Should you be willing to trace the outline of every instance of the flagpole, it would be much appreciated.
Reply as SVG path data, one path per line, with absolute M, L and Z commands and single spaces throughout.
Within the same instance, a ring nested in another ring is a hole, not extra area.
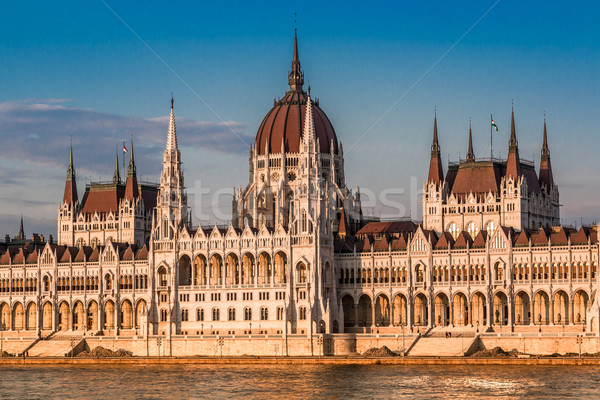
M 490 115 L 490 148 L 491 160 L 493 163 L 493 138 L 492 125 L 493 117 L 491 113 Z
M 126 176 L 125 165 L 125 143 L 123 140 L 123 146 L 122 150 L 123 154 L 122 158 L 123 168 L 123 174 L 124 178 Z

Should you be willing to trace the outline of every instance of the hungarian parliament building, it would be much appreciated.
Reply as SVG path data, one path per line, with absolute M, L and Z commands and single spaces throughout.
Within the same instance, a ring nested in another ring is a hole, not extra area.
M 429 172 L 423 186 L 422 223 L 408 220 L 382 221 L 362 215 L 360 189 L 350 190 L 345 177 L 343 147 L 327 115 L 305 89 L 296 36 L 287 90 L 262 120 L 249 156 L 249 183 L 233 192 L 232 221 L 225 226 L 192 226 L 172 103 L 159 185 L 138 181 L 132 142 L 127 171 L 119 171 L 118 156 L 112 181 L 87 184 L 83 193 L 78 191 L 74 155 L 71 149 L 63 197 L 58 208 L 57 238 L 25 237 L 22 228 L 18 237 L 0 242 L 0 330 L 46 335 L 59 331 L 111 336 L 176 335 L 299 335 L 412 331 L 438 328 L 501 332 L 568 330 L 598 332 L 599 321 L 597 265 L 599 254 L 597 226 L 574 228 L 560 226 L 559 191 L 553 178 L 545 120 L 540 130 L 541 156 L 539 168 L 520 157 L 513 110 L 507 158 L 475 158 L 470 131 L 467 157 L 442 166 L 436 121 L 434 117 Z

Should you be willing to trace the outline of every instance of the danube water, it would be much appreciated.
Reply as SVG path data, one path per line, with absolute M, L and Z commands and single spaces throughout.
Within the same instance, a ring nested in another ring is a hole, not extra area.
M 259 399 L 281 398 L 285 399 L 324 398 L 338 399 L 451 398 L 516 398 L 539 399 L 561 398 L 592 399 L 600 398 L 600 366 L 483 366 L 461 365 L 457 366 L 309 365 L 256 365 L 128 366 L 102 366 L 0 367 L 0 398 L 21 399 L 136 399 L 240 398 Z

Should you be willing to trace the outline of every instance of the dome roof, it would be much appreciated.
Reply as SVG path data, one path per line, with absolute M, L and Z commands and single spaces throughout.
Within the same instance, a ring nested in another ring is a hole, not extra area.
M 273 107 L 264 118 L 258 130 L 255 142 L 255 151 L 260 155 L 265 155 L 267 148 L 269 153 L 281 153 L 283 143 L 285 152 L 294 153 L 299 152 L 303 129 L 305 111 L 308 97 L 302 88 L 304 77 L 300 65 L 298 54 L 297 38 L 295 33 L 294 44 L 294 51 L 291 69 L 288 75 L 289 90 L 282 99 L 276 101 Z M 320 109 L 318 101 L 313 101 L 313 117 L 315 125 L 315 131 L 321 153 L 338 153 L 338 141 L 333 126 L 324 112 Z M 333 141 L 333 149 L 330 148 Z
M 265 117 L 260 126 L 256 137 L 255 146 L 257 154 L 264 155 L 267 148 L 269 153 L 281 153 L 283 141 L 285 145 L 284 152 L 299 153 L 302 136 L 307 100 L 307 94 L 302 91 L 294 91 L 290 90 L 282 99 L 278 101 Z M 333 127 L 327 116 L 319 107 L 317 102 L 313 102 L 313 114 L 316 135 L 319 141 L 319 146 L 321 153 L 331 153 L 331 143 L 333 140 L 333 153 L 338 154 L 338 141 Z

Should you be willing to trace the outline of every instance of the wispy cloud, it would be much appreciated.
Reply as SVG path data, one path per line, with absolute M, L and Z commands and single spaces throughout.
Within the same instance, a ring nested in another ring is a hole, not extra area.
M 77 166 L 88 171 L 106 171 L 115 155 L 115 146 L 128 136 L 133 135 L 135 140 L 136 160 L 139 170 L 146 174 L 156 173 L 161 166 L 154 161 L 160 157 L 166 138 L 168 123 L 168 116 L 149 119 L 100 112 L 95 110 L 67 106 L 69 99 L 27 99 L 22 101 L 0 103 L 0 156 L 5 160 L 30 163 L 43 167 L 65 167 L 68 141 L 72 137 Z M 194 121 L 177 117 L 177 127 L 180 146 L 226 153 L 244 153 L 247 149 L 236 134 L 251 144 L 252 137 L 244 133 L 247 125 L 241 122 L 216 122 Z

